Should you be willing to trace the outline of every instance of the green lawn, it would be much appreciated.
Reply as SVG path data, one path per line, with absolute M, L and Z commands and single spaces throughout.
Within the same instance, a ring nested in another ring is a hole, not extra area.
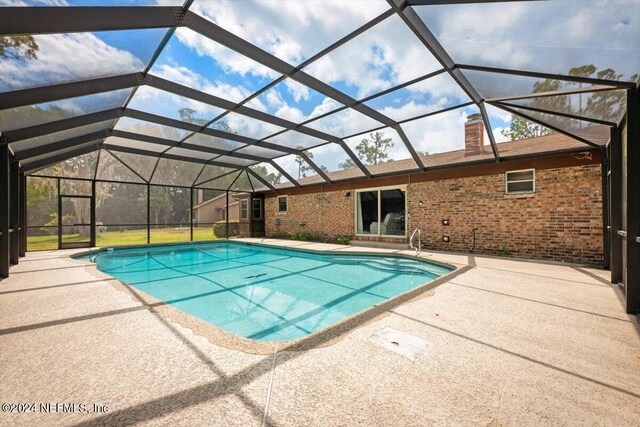
M 147 243 L 147 232 L 145 228 L 141 230 L 115 231 L 108 231 L 100 233 L 96 236 L 96 246 L 115 246 L 145 244 Z M 183 242 L 190 241 L 190 232 L 189 228 L 181 228 L 170 227 L 166 228 L 151 228 L 151 243 L 162 243 Z M 27 250 L 31 251 L 44 250 L 52 250 L 58 248 L 58 239 L 56 234 L 52 236 L 29 236 L 27 239 Z M 216 239 L 211 226 L 201 227 L 194 227 L 193 232 L 193 240 L 211 240 Z M 88 239 L 77 234 L 64 236 L 64 241 L 69 243 L 82 241 Z

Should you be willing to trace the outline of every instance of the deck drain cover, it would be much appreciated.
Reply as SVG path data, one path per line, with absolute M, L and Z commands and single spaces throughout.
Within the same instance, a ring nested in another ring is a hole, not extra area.
M 373 343 L 398 354 L 412 361 L 415 361 L 427 355 L 431 348 L 432 344 L 424 339 L 411 335 L 405 333 L 389 327 L 385 327 L 367 340 Z

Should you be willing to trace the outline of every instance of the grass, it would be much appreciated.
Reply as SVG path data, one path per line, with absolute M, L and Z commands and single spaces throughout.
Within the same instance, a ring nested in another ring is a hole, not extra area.
M 115 231 L 108 231 L 96 234 L 96 246 L 118 246 L 142 244 L 147 244 L 147 228 L 139 230 Z M 190 232 L 189 228 L 182 228 L 168 227 L 164 228 L 151 229 L 151 243 L 162 243 L 185 242 L 190 241 Z M 58 238 L 56 234 L 49 236 L 29 236 L 27 239 L 27 249 L 30 251 L 45 250 L 53 250 L 58 248 Z M 193 240 L 196 241 L 216 239 L 211 226 L 193 228 Z M 88 240 L 88 237 L 73 234 L 64 236 L 64 242 L 70 243 Z

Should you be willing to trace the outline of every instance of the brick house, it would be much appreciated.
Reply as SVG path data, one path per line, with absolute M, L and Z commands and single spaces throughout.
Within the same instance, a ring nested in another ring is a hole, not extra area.
M 355 171 L 347 170 L 329 173 L 333 183 L 279 190 L 265 194 L 265 233 L 267 237 L 278 236 L 303 230 L 335 236 L 347 236 L 357 240 L 407 243 L 409 234 L 417 227 L 421 227 L 423 247 L 431 249 L 509 255 L 599 265 L 603 263 L 603 207 L 601 150 L 587 146 L 560 133 L 498 144 L 502 162 L 486 163 L 494 157 L 490 146 L 484 146 L 483 125 L 479 115 L 470 115 L 465 126 L 465 149 L 429 155 L 421 158 L 428 170 L 402 174 L 398 171 L 409 169 L 411 160 L 400 160 L 368 167 L 375 178 L 339 183 L 344 179 L 353 178 Z M 608 129 L 593 127 L 583 131 L 597 136 L 603 146 L 608 142 Z M 300 179 L 301 184 L 313 184 L 318 177 Z M 518 156 L 517 160 L 509 160 L 509 156 Z

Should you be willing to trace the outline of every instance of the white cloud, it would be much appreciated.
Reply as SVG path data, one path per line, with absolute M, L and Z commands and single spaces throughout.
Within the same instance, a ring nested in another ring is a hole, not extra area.
M 308 118 L 302 113 L 302 111 L 294 107 L 283 105 L 273 114 L 276 116 L 288 120 L 295 123 L 299 123 L 304 121 Z
M 196 1 L 190 9 L 217 24 L 293 65 L 297 65 L 389 8 L 385 1 L 377 0 L 346 1 L 340 0 L 318 1 L 277 0 L 267 1 L 240 1 L 224 0 L 222 1 Z
M 285 102 L 277 91 L 272 89 L 267 92 L 265 96 L 268 105 L 272 108 L 276 108 L 276 109 L 285 105 Z
M 129 104 L 129 108 L 136 109 L 154 114 L 180 119 L 178 111 L 182 108 L 188 108 L 195 111 L 197 117 L 207 120 L 211 120 L 225 110 L 219 108 L 171 93 L 167 92 L 148 86 L 140 86 L 137 90 L 133 98 Z
M 222 119 L 230 128 L 232 132 L 244 136 L 257 139 L 262 139 L 283 129 L 281 127 L 258 120 L 236 113 L 229 113 Z
M 212 57 L 226 73 L 236 73 L 242 76 L 252 75 L 258 77 L 263 77 L 276 78 L 278 73 L 224 46 L 185 27 L 180 27 L 175 32 L 175 36 L 180 42 L 194 50 L 200 56 Z
M 310 91 L 308 87 L 288 78 L 284 82 L 289 92 L 293 97 L 296 102 L 300 102 L 301 100 L 305 100 L 309 99 L 310 95 Z
M 164 64 L 158 67 L 153 73 L 163 78 L 188 87 L 235 102 L 239 102 L 245 99 L 251 94 L 250 90 L 241 85 L 232 85 L 218 81 L 212 82 L 203 76 L 183 66 L 173 66 Z M 265 107 L 257 100 L 253 105 L 258 109 L 265 110 Z
M 37 54 L 37 59 L 30 60 L 0 59 L 0 87 L 5 86 L 12 90 L 23 88 L 54 84 L 97 77 L 117 75 L 140 71 L 144 68 L 144 64 L 130 52 L 116 48 L 107 44 L 91 33 L 36 35 L 34 37 L 39 47 Z
M 455 150 L 464 148 L 464 125 L 466 121 L 467 113 L 463 110 L 455 110 L 442 113 L 436 115 L 402 124 L 401 126 L 416 150 L 425 151 L 431 154 Z
M 383 124 L 355 110 L 349 108 L 306 124 L 307 127 L 321 131 L 339 137 L 343 137 L 383 126 Z
M 431 72 L 441 67 L 426 48 L 417 38 L 398 16 L 394 15 L 315 62 L 303 70 L 323 81 L 329 83 L 335 83 L 342 82 L 357 89 L 348 91 L 357 98 L 361 98 Z
M 441 98 L 432 103 L 417 103 L 413 101 L 410 101 L 404 104 L 397 106 L 392 105 L 376 109 L 381 113 L 394 120 L 399 121 L 415 117 L 442 109 L 448 106 L 448 100 L 445 98 Z
M 341 104 L 334 100 L 330 98 L 325 97 L 322 102 L 322 103 L 315 107 L 309 116 L 310 118 L 318 116 L 329 112 L 339 108 Z

